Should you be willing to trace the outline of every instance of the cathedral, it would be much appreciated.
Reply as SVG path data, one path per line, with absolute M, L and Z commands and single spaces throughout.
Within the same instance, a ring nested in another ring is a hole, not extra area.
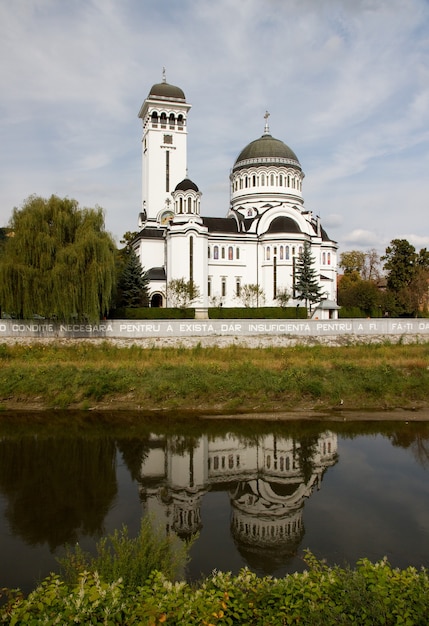
M 305 242 L 309 243 L 322 298 L 318 306 L 330 313 L 320 317 L 336 317 L 336 301 L 337 244 L 329 238 L 318 217 L 305 207 L 302 192 L 304 174 L 297 156 L 289 146 L 271 135 L 266 112 L 263 134 L 240 151 L 230 171 L 230 204 L 223 217 L 207 217 L 202 214 L 202 193 L 197 185 L 187 175 L 187 118 L 191 108 L 182 89 L 166 82 L 165 73 L 162 82 L 153 85 L 139 112 L 143 127 L 142 148 L 142 205 L 138 220 L 139 231 L 134 241 L 134 246 L 148 281 L 151 307 L 166 307 L 174 305 L 167 286 L 174 279 L 183 279 L 196 285 L 198 294 L 191 305 L 202 310 L 213 306 L 236 307 L 245 306 L 243 299 L 244 287 L 250 284 L 258 300 L 252 306 L 280 306 L 286 293 L 289 297 L 288 306 L 300 306 L 295 292 L 296 264 Z

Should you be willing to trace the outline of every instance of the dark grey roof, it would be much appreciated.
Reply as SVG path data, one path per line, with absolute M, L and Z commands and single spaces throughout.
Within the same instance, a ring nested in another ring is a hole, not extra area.
M 226 218 L 206 217 L 202 217 L 203 224 L 208 228 L 209 232 L 232 233 L 239 233 L 237 222 L 235 218 Z
M 268 134 L 264 134 L 258 139 L 250 143 L 241 151 L 236 160 L 233 169 L 235 170 L 252 165 L 269 165 L 273 164 L 290 166 L 300 170 L 301 168 L 299 161 L 296 155 L 290 147 L 280 140 L 274 138 Z
M 143 239 L 162 238 L 164 237 L 165 230 L 160 228 L 153 228 L 149 227 L 141 230 L 138 236 L 139 239 Z
M 322 241 L 331 241 L 331 240 L 327 233 L 322 226 L 321 229 Z
M 300 233 L 302 232 L 297 222 L 290 217 L 286 216 L 280 216 L 273 219 L 266 233 Z
M 145 273 L 144 278 L 146 278 L 150 280 L 166 280 L 166 276 L 165 269 L 164 267 L 153 267 L 155 268 L 151 268 Z
M 165 82 L 161 82 L 163 83 L 154 84 L 150 90 L 149 97 L 154 96 L 154 97 L 169 100 L 171 99 L 176 100 L 186 100 L 185 95 L 182 89 L 177 86 L 171 85 Z
M 192 190 L 198 192 L 199 192 L 199 190 L 196 184 L 188 178 L 186 178 L 179 183 L 178 183 L 175 189 L 175 191 L 182 190 L 180 191 L 185 191 Z

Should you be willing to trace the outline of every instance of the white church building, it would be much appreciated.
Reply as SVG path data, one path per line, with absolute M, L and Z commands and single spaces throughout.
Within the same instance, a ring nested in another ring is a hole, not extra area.
M 304 174 L 296 154 L 282 141 L 271 136 L 266 113 L 264 131 L 261 137 L 251 142 L 239 152 L 230 172 L 230 204 L 223 217 L 205 217 L 202 213 L 202 194 L 198 187 L 187 175 L 187 118 L 191 108 L 182 89 L 166 82 L 164 74 L 162 83 L 153 85 L 139 112 L 143 127 L 142 150 L 142 209 L 139 215 L 139 232 L 133 244 L 149 282 L 150 304 L 154 307 L 170 307 L 168 285 L 173 278 L 192 282 L 198 287 L 199 296 L 191 306 L 206 308 L 213 306 L 235 307 L 244 305 L 239 296 L 244 285 L 257 285 L 261 294 L 258 306 L 279 306 L 279 295 L 286 291 L 291 295 L 287 306 L 297 306 L 302 302 L 295 298 L 296 261 L 306 241 L 310 245 L 316 274 L 319 278 L 322 297 L 319 307 L 326 310 L 320 317 L 336 317 L 336 300 L 337 244 L 329 238 L 318 217 L 305 207 L 302 192 Z

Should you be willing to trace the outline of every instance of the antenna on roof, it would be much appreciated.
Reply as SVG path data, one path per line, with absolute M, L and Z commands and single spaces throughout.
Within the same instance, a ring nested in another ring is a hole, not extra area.
M 166 83 L 166 71 L 165 67 L 163 67 L 162 74 L 162 82 L 165 83 Z
M 269 128 L 268 119 L 270 115 L 268 111 L 266 111 L 264 117 L 265 121 L 264 134 L 268 135 L 270 132 Z

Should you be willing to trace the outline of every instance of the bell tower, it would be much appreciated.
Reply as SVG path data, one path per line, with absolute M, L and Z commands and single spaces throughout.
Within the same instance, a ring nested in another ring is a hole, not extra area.
M 148 222 L 156 222 L 159 226 L 173 218 L 173 201 L 172 194 L 177 184 L 185 178 L 187 169 L 187 114 L 191 107 L 186 101 L 184 92 L 178 87 L 167 83 L 164 69 L 161 83 L 153 85 L 139 112 L 138 117 L 142 119 L 143 130 L 142 147 L 142 206 L 139 218 L 139 227 L 142 228 Z

